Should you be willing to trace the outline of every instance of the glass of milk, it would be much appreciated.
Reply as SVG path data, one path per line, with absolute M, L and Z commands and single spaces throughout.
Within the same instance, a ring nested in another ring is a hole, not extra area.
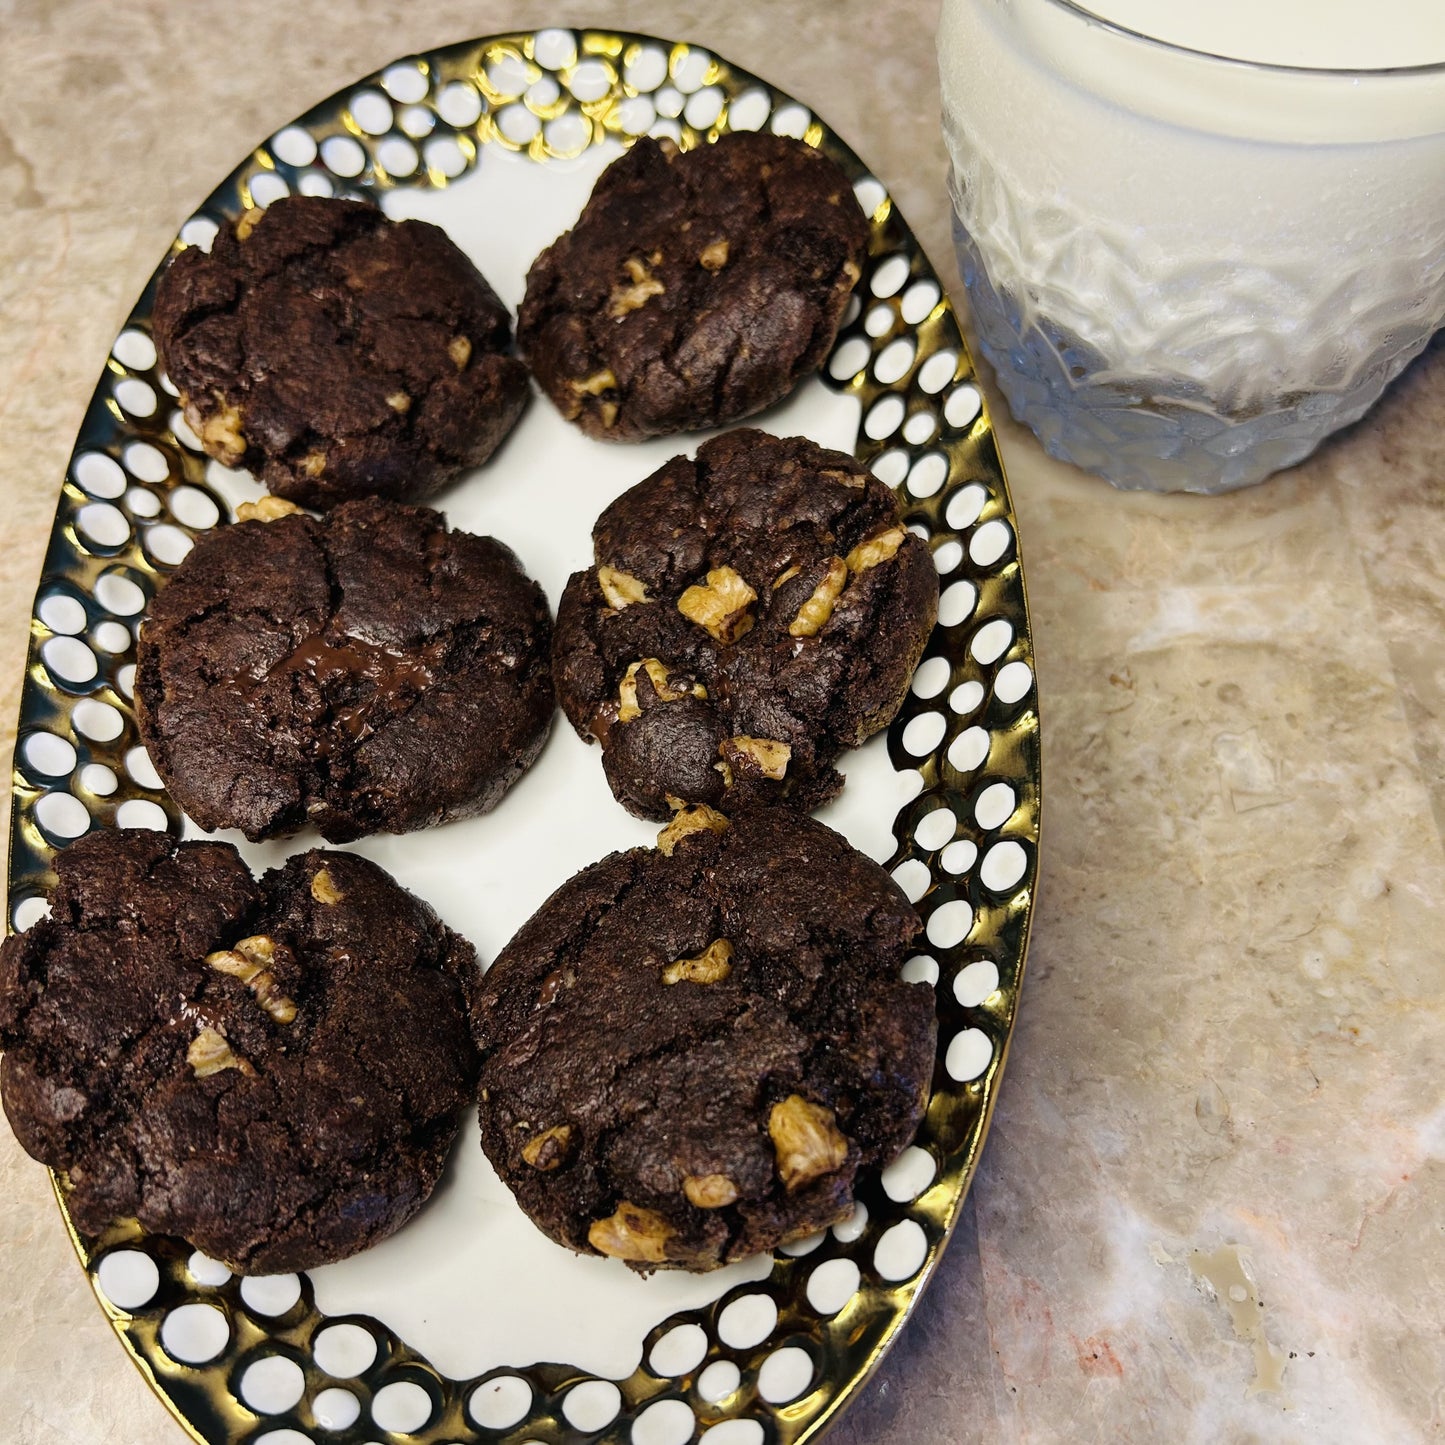
M 1011 0 L 944 0 L 938 43 L 957 247 L 981 346 L 1013 411 L 1053 454 L 1099 473 L 1119 487 L 1217 492 L 1252 484 L 1308 455 L 1327 434 L 1359 418 L 1445 319 L 1445 0 Z

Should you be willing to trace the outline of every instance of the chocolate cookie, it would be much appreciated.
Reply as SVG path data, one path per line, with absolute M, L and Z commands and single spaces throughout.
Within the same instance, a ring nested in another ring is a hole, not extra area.
M 700 447 L 695 461 L 677 456 L 602 512 L 593 533 L 596 567 L 571 576 L 559 606 L 553 656 L 559 699 L 579 734 L 601 741 L 606 774 L 616 799 L 639 817 L 666 818 L 679 800 L 713 805 L 784 801 L 810 809 L 842 786 L 831 761 L 887 725 L 898 710 L 937 616 L 938 582 L 927 544 L 901 526 L 894 494 L 853 458 L 798 438 L 779 439 L 754 430 L 734 430 Z
M 765 133 L 734 133 L 687 152 L 643 138 L 601 175 L 579 222 L 533 262 L 518 319 L 518 342 L 537 379 L 561 412 L 594 438 L 626 441 L 716 426 L 751 415 L 781 399 L 823 361 L 867 252 L 869 229 L 847 179 L 832 161 L 800 141 Z
M 314 849 L 255 880 L 233 846 L 217 843 L 182 843 L 152 831 L 91 833 L 59 855 L 52 915 L 0 946 L 0 1096 L 16 1137 L 31 1156 L 68 1174 L 70 1216 L 90 1235 L 133 1215 L 150 1231 L 178 1236 L 241 1273 L 267 1273 L 308 1268 L 353 1254 L 396 1230 L 421 1207 L 437 1181 L 475 1085 L 477 1062 L 466 1016 L 477 965 L 473 949 L 379 867 L 354 855 Z
M 527 1214 L 548 1236 L 577 1251 L 619 1257 L 635 1268 L 711 1269 L 816 1231 L 848 1215 L 859 1170 L 888 1163 L 913 1137 L 926 1103 L 934 1063 L 936 1020 L 931 990 L 898 977 L 920 919 L 885 872 L 821 823 L 778 809 L 756 809 L 727 819 L 704 807 L 681 813 L 650 848 L 613 854 L 565 883 L 511 941 L 483 980 L 475 1015 L 481 1052 L 482 1147 Z
M 550 727 L 554 697 L 548 669 L 549 613 L 541 588 L 525 576 L 512 552 L 495 539 L 448 531 L 441 514 L 376 499 L 346 502 L 319 520 L 301 514 L 241 523 L 204 536 L 155 598 L 139 642 L 136 701 L 142 739 L 174 799 L 203 828 L 237 827 L 253 840 L 287 834 L 310 822 L 330 841 L 346 841 L 374 831 L 402 832 L 489 810 L 536 757 Z M 263 498 L 265 516 L 290 505 Z
M 195 246 L 180 253 L 160 280 L 153 313 L 155 340 L 188 422 L 209 454 L 227 466 L 244 466 L 259 475 L 274 493 L 319 509 L 370 493 L 409 501 L 428 497 L 460 471 L 486 461 L 515 422 L 527 398 L 525 367 L 507 352 L 511 339 L 509 315 L 479 271 L 439 227 L 417 221 L 391 222 L 375 207 L 349 201 L 289 196 L 221 228 L 208 254 Z

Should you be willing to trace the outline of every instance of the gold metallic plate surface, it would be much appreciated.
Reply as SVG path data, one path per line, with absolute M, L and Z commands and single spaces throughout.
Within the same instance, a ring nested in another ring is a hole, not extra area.
M 663 1401 L 679 1402 L 649 1417 L 635 1438 L 711 1439 L 715 1445 L 791 1445 L 816 1438 L 877 1365 L 937 1263 L 978 1161 L 1015 1020 L 1036 887 L 1040 806 L 1039 728 L 1026 598 L 1014 517 L 994 437 L 950 301 L 884 188 L 818 118 L 756 77 L 689 46 L 628 34 L 554 30 L 479 39 L 403 60 L 322 103 L 254 152 L 214 191 L 171 249 L 203 241 L 219 222 L 295 189 L 372 199 L 393 186 L 440 187 L 468 171 L 487 145 L 525 152 L 540 164 L 638 133 L 667 133 L 689 148 L 731 129 L 767 126 L 821 148 L 845 170 L 871 219 L 870 260 L 822 378 L 860 401 L 863 420 L 855 453 L 898 491 L 906 522 L 930 540 L 944 591 L 940 623 L 887 743 L 894 768 L 919 772 L 919 792 L 894 818 L 891 861 L 926 921 L 908 976 L 936 983 L 940 1031 L 933 1092 L 917 1143 L 933 1163 L 933 1179 L 913 1198 L 895 1176 L 860 1183 L 867 1224 L 829 1232 L 805 1252 L 780 1253 L 769 1276 L 652 1329 L 611 1422 L 587 1431 L 568 1421 L 567 1395 L 592 1377 L 563 1363 L 494 1370 L 469 1381 L 445 1378 L 378 1321 L 353 1318 L 377 1345 L 373 1364 L 343 1384 L 361 1403 L 355 1424 L 328 1429 L 315 1416 L 316 1395 L 338 1383 L 315 1362 L 311 1341 L 326 1325 L 303 1275 L 298 1301 L 274 1317 L 247 1306 L 236 1278 L 209 1287 L 190 1273 L 190 1247 L 124 1222 L 96 1239 L 69 1232 L 116 1332 L 161 1399 L 197 1441 L 300 1445 L 304 1441 L 630 1441 L 636 1420 Z M 206 484 L 206 462 L 174 415 L 148 336 L 154 277 L 129 317 L 85 415 L 59 505 L 35 605 L 14 768 L 7 927 L 25 928 L 41 914 L 56 849 L 90 827 L 181 825 L 174 802 L 147 783 L 130 699 L 134 632 L 146 603 L 196 533 L 229 513 Z M 186 1364 L 168 1352 L 161 1329 L 174 1310 L 198 1302 L 219 1309 L 228 1326 L 226 1346 L 208 1363 Z M 238 1385 L 246 1366 L 270 1354 L 293 1360 L 305 1382 L 297 1404 L 271 1415 L 248 1407 Z M 762 1292 L 777 1304 L 777 1325 L 758 1346 L 732 1349 L 719 1339 L 717 1319 L 733 1297 Z M 129 1250 L 152 1261 L 159 1279 L 145 1304 L 120 1309 L 100 1285 L 103 1261 Z M 708 1347 L 696 1369 L 668 1378 L 648 1368 L 652 1344 L 681 1322 L 701 1325 Z M 504 1375 L 525 1381 L 531 1399 L 512 1424 L 481 1426 L 467 1408 L 477 1387 Z M 421 1386 L 431 1406 L 424 1425 L 392 1433 L 370 1417 L 376 1393 L 402 1381 Z M 759 1381 L 763 1361 L 792 1346 L 812 1360 L 811 1382 L 795 1400 L 767 1400 Z M 818 1264 L 839 1257 L 856 1262 L 859 1287 L 835 1315 L 813 1307 L 807 1286 Z M 698 1381 L 719 1360 L 737 1366 L 737 1387 L 718 1399 Z

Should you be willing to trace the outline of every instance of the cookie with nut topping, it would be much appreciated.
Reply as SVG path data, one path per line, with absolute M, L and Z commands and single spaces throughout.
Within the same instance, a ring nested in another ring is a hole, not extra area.
M 80 840 L 58 855 L 51 916 L 0 945 L 0 1096 L 16 1137 L 31 1156 L 65 1173 L 70 1218 L 88 1236 L 132 1216 L 151 1232 L 177 1235 L 240 1273 L 268 1273 L 308 1268 L 348 1256 L 393 1232 L 421 1207 L 440 1177 L 463 1111 L 474 1095 L 477 1062 L 467 1015 L 478 968 L 472 947 L 374 863 L 350 854 L 313 849 L 256 879 L 230 844 L 177 841 L 155 832 L 105 830 Z
M 641 138 L 601 175 L 576 226 L 547 248 L 532 265 L 518 319 L 518 343 L 539 383 L 565 417 L 598 439 L 628 441 L 723 425 L 754 414 L 785 396 L 827 355 L 867 253 L 868 226 L 846 177 L 831 160 L 801 141 L 765 133 L 733 133 L 684 153 L 670 143 Z
M 252 841 L 291 833 L 309 823 L 335 843 L 378 831 L 403 832 L 487 811 L 536 758 L 550 729 L 554 697 L 549 668 L 550 616 L 545 596 L 501 541 L 449 529 L 439 513 L 372 498 L 346 502 L 316 520 L 274 495 L 241 512 L 250 519 L 204 535 L 155 598 L 140 637 L 135 695 L 141 735 L 158 772 L 176 801 L 202 829 L 240 828 Z
M 528 392 L 526 369 L 511 353 L 511 317 L 483 276 L 441 228 L 416 220 L 393 222 L 375 207 L 352 201 L 298 196 L 284 198 L 221 227 L 208 254 L 195 246 L 181 252 L 159 281 L 153 319 L 157 346 L 186 418 L 207 452 L 225 465 L 250 468 L 278 495 L 319 509 L 364 494 L 419 501 L 490 456 L 521 414 Z
M 724 815 L 701 805 L 681 811 L 659 837 L 659 847 L 612 854 L 561 886 L 509 943 L 483 980 L 474 1017 L 482 1056 L 480 1121 L 484 1151 L 529 1218 L 552 1239 L 576 1251 L 619 1258 L 635 1269 L 708 1270 L 820 1230 L 849 1214 L 859 1171 L 886 1165 L 913 1138 L 926 1104 L 935 1054 L 936 1016 L 931 989 L 899 977 L 920 919 L 886 872 L 824 825 L 784 809 L 760 808 Z
M 808 810 L 842 786 L 833 761 L 893 720 L 937 616 L 938 581 L 926 543 L 903 527 L 893 493 L 852 457 L 809 442 L 740 428 L 704 444 L 693 459 L 678 456 L 604 509 L 593 531 L 595 566 L 570 578 L 559 605 L 553 650 L 554 675 L 561 704 L 579 735 L 602 744 L 604 768 L 616 799 L 638 816 L 663 819 L 684 802 L 727 808 L 753 802 L 783 802 Z

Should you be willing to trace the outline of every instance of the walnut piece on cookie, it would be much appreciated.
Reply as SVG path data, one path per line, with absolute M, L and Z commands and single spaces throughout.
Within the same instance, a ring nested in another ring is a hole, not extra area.
M 154 310 L 154 333 L 162 363 L 178 391 L 183 412 L 206 452 L 226 466 L 249 468 L 276 494 L 321 510 L 364 494 L 419 501 L 490 456 L 519 417 L 529 395 L 526 369 L 511 353 L 511 318 L 485 279 L 440 228 L 418 221 L 392 222 L 375 206 L 347 200 L 288 195 L 221 228 L 208 253 L 192 246 L 180 252 L 160 278 Z
M 604 772 L 618 802 L 640 817 L 667 819 L 676 803 L 726 809 L 750 802 L 781 802 L 808 810 L 827 800 L 842 784 L 834 760 L 888 724 L 898 711 L 936 618 L 939 586 L 927 543 L 903 527 L 894 494 L 855 459 L 800 439 L 736 429 L 701 446 L 695 458 L 676 457 L 604 509 L 593 531 L 595 566 L 571 577 L 560 601 L 552 666 L 562 707 L 579 734 L 602 744 Z
M 786 808 L 750 808 L 732 814 L 682 808 L 656 848 L 614 853 L 563 884 L 506 946 L 482 981 L 474 1017 L 482 1059 L 480 1123 L 484 1151 L 525 1212 L 546 1235 L 574 1250 L 619 1259 L 634 1269 L 708 1270 L 826 1227 L 850 1214 L 861 1171 L 885 1167 L 912 1137 L 922 1116 L 934 1065 L 936 1025 L 932 988 L 899 977 L 921 922 L 894 880 L 836 833 Z
M 518 343 L 539 382 L 562 415 L 599 440 L 629 441 L 729 424 L 777 402 L 820 365 L 831 347 L 867 251 L 869 226 L 842 171 L 820 151 L 793 138 L 739 131 L 686 151 L 642 137 L 601 175 L 577 224 L 533 261 L 518 318 Z

